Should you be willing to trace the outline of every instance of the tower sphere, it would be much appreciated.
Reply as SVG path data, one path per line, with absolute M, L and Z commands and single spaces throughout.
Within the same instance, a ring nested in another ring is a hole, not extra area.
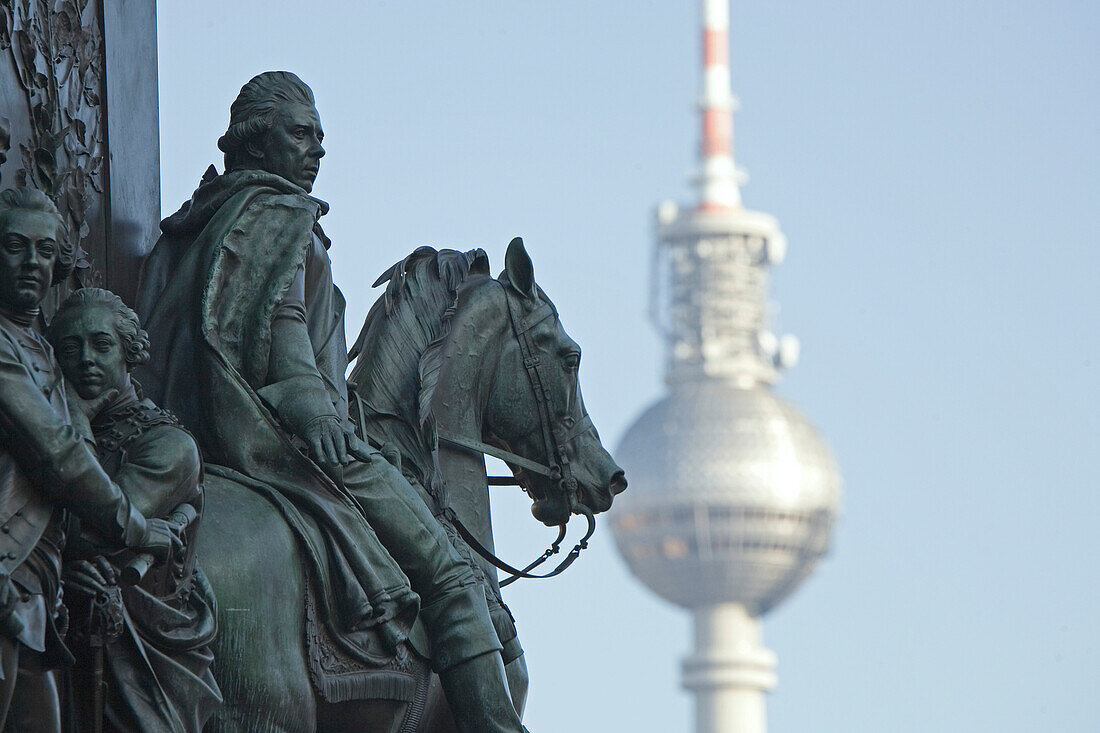
M 673 393 L 647 409 L 626 433 L 615 455 L 631 477 L 631 490 L 622 496 L 613 519 L 613 532 L 620 551 L 634 574 L 660 596 L 683 607 L 696 608 L 723 603 L 740 603 L 754 616 L 765 612 L 789 595 L 810 572 L 827 549 L 840 498 L 840 478 L 829 448 L 801 414 L 763 385 L 743 387 L 726 380 L 707 379 L 677 386 Z

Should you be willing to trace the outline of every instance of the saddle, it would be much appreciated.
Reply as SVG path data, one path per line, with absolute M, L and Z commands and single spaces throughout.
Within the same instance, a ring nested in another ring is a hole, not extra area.
M 387 699 L 409 703 L 401 732 L 418 730 L 427 703 L 431 676 L 431 668 L 426 658 L 409 643 L 401 645 L 396 656 L 383 665 L 371 665 L 344 652 L 334 640 L 319 614 L 314 588 L 309 569 L 304 567 L 306 592 L 305 599 L 305 624 L 306 658 L 311 682 L 318 693 L 326 702 L 337 703 L 353 700 Z M 419 623 L 414 629 L 413 637 L 425 638 Z

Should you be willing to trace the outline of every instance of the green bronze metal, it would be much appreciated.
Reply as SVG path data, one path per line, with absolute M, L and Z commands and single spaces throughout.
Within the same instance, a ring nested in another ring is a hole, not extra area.
M 0 727 L 50 732 L 61 729 L 61 708 L 54 668 L 63 668 L 72 660 L 61 638 L 65 631 L 58 570 L 69 530 L 68 511 L 97 534 L 100 545 L 118 552 L 135 549 L 167 560 L 182 543 L 172 526 L 160 519 L 150 518 L 101 467 L 84 438 L 90 434 L 87 418 L 103 405 L 104 397 L 85 403 L 86 413 L 67 403 L 62 376 L 49 345 L 36 328 L 40 306 L 55 282 L 67 276 L 74 265 L 76 248 L 68 238 L 61 215 L 46 195 L 32 188 L 0 191 L 0 477 L 0 633 L 0 672 L 5 682 L 0 687 Z
M 196 563 L 195 546 L 203 506 L 202 467 L 197 445 L 176 419 L 139 394 L 129 372 L 148 358 L 148 338 L 134 313 L 113 292 L 88 288 L 75 291 L 61 306 L 47 333 L 69 388 L 69 401 L 87 411 L 99 462 L 137 508 L 147 515 L 165 518 L 178 527 L 184 546 L 164 563 L 155 563 L 151 556 L 118 550 L 71 525 L 65 552 L 65 600 L 69 609 L 70 631 L 66 642 L 78 660 L 68 677 L 78 728 L 85 731 L 107 722 L 112 730 L 166 730 L 198 733 L 222 698 L 211 671 L 210 643 L 216 631 L 213 594 Z M 93 683 L 102 669 L 103 685 Z M 98 602 L 101 598 L 113 599 L 113 606 Z
M 319 222 L 329 206 L 310 195 L 324 155 L 322 122 L 310 88 L 288 71 L 259 74 L 242 87 L 220 141 L 226 171 L 208 170 L 188 202 L 166 220 L 132 293 L 140 226 L 97 208 L 111 195 L 141 222 L 156 210 L 144 181 L 155 166 L 156 148 L 101 158 L 99 130 L 124 131 L 127 121 L 102 117 L 102 69 L 124 69 L 118 54 L 130 20 L 147 29 L 152 11 L 123 14 L 117 0 L 90 5 L 59 0 L 34 6 L 34 13 L 69 13 L 89 40 L 88 84 L 72 92 L 77 116 L 0 122 L 0 173 L 10 175 L 9 138 L 70 145 L 65 159 L 24 155 L 14 177 L 66 202 L 61 213 L 46 195 L 29 190 L 0 193 L 0 463 L 0 686 L 0 727 L 73 731 L 349 731 L 521 733 L 528 683 L 524 654 L 495 569 L 523 578 L 558 550 L 571 515 L 586 517 L 587 533 L 547 577 L 571 565 L 625 481 L 585 412 L 578 384 L 580 349 L 566 334 L 520 239 L 509 244 L 501 277 L 491 278 L 486 253 L 419 248 L 378 280 L 386 285 L 349 356 L 345 341 L 343 296 L 334 283 L 328 240 Z M 502 458 L 531 499 L 534 518 L 560 531 L 552 550 L 520 571 L 495 557 L 484 455 Z M 7 45 L 27 105 L 70 77 L 28 76 L 23 66 L 57 39 L 29 37 L 36 21 L 22 11 L 4 16 Z M 82 264 L 78 242 L 84 241 L 107 276 L 122 274 L 142 320 L 111 292 L 85 286 L 64 301 L 52 286 Z M 63 562 L 70 622 L 66 651 L 57 603 Z M 142 130 L 156 124 L 155 109 L 132 119 Z M 79 198 L 97 183 L 105 173 L 109 193 Z M 156 78 L 144 72 L 132 84 L 147 91 Z M 115 179 L 128 166 L 144 169 L 130 180 Z M 74 705 L 62 710 L 56 678 Z M 350 395 L 346 376 L 351 356 L 357 357 Z M 39 332 L 60 303 L 47 332 L 55 352 Z

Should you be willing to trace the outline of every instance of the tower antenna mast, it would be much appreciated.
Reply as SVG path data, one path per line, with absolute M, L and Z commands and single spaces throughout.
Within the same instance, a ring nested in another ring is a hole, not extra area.
M 768 280 L 770 269 L 783 261 L 787 243 L 774 216 L 744 208 L 740 189 L 746 178 L 734 164 L 732 115 L 737 104 L 730 90 L 729 37 L 729 0 L 702 0 L 702 67 L 700 167 L 692 179 L 699 196 L 686 210 L 669 201 L 657 206 L 651 314 L 666 343 L 666 396 L 648 409 L 628 430 L 616 454 L 632 481 L 612 522 L 618 548 L 634 574 L 660 596 L 693 611 L 695 648 L 683 664 L 683 685 L 695 696 L 695 733 L 766 733 L 764 694 L 776 684 L 775 655 L 762 645 L 759 618 L 792 593 L 826 553 L 840 498 L 840 477 L 827 445 L 800 413 L 773 393 L 781 369 L 795 365 L 799 342 L 792 336 L 777 337 L 768 330 Z

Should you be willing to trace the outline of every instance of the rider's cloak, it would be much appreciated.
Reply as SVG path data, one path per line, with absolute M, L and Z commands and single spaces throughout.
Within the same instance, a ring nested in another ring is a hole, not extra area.
M 137 304 L 151 338 L 151 359 L 137 376 L 152 400 L 174 412 L 199 440 L 210 475 L 234 480 L 266 496 L 278 507 L 298 537 L 300 549 L 310 562 L 310 576 L 326 625 L 343 648 L 365 661 L 378 663 L 379 640 L 389 652 L 408 635 L 420 602 L 405 576 L 364 519 L 353 497 L 301 452 L 278 418 L 294 411 L 318 414 L 316 405 L 303 410 L 295 401 L 328 395 L 327 412 L 339 415 L 345 375 L 324 373 L 347 358 L 333 359 L 332 349 L 344 349 L 343 298 L 335 287 L 310 304 L 314 316 L 305 323 L 314 352 L 307 360 L 312 373 L 273 383 L 271 364 L 272 319 L 316 240 L 328 243 L 316 222 L 328 206 L 279 176 L 261 171 L 232 171 L 219 176 L 210 169 L 190 201 L 162 223 L 162 234 L 145 266 Z

